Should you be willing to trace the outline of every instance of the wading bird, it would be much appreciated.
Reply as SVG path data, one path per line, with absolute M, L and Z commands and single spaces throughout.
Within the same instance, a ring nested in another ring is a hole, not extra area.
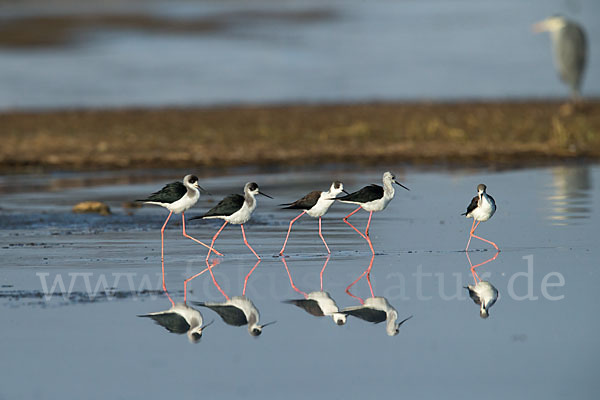
M 244 243 L 260 261 L 260 257 L 249 244 L 245 236 L 244 225 L 250 218 L 257 205 L 256 196 L 259 194 L 272 199 L 272 197 L 261 192 L 257 184 L 253 182 L 248 182 L 244 188 L 244 195 L 232 194 L 226 197 L 204 215 L 191 218 L 191 220 L 200 219 L 221 219 L 226 221 L 213 237 L 206 259 L 207 261 L 214 247 L 215 240 L 228 223 L 240 225 L 243 236 Z
M 370 185 L 350 194 L 334 199 L 345 203 L 358 204 L 358 208 L 342 219 L 367 241 L 373 254 L 375 254 L 369 235 L 369 228 L 373 212 L 385 210 L 389 202 L 393 199 L 395 191 L 393 187 L 393 182 L 407 190 L 409 189 L 395 180 L 395 176 L 388 171 L 383 174 L 383 187 L 375 184 Z M 366 229 L 364 234 L 361 232 L 348 221 L 348 218 L 360 210 L 361 208 L 369 212 L 369 217 Z
M 188 235 L 185 229 L 185 217 L 184 212 L 196 204 L 200 197 L 200 190 L 203 190 L 198 183 L 198 178 L 193 175 L 187 175 L 183 178 L 183 182 L 178 181 L 167 184 L 159 191 L 152 194 L 145 199 L 135 200 L 150 204 L 159 205 L 169 210 L 170 212 L 161 229 L 161 257 L 162 269 L 163 289 L 166 290 L 164 268 L 164 230 L 172 214 L 182 214 L 182 230 L 183 236 L 192 240 L 214 251 L 219 255 L 223 255 L 202 242 Z
M 321 227 L 321 221 L 322 217 L 329 209 L 333 203 L 336 196 L 342 192 L 347 193 L 343 188 L 343 184 L 338 181 L 334 181 L 331 185 L 328 191 L 312 191 L 302 198 L 292 203 L 280 205 L 288 206 L 283 209 L 298 209 L 303 210 L 302 213 L 292 220 L 289 224 L 289 228 L 282 248 L 279 254 L 282 255 L 284 251 L 294 222 L 305 214 L 319 219 L 319 235 L 323 242 L 326 248 L 328 253 L 331 253 L 329 248 L 322 234 Z
M 461 214 L 466 216 L 466 218 L 473 218 L 473 222 L 468 242 L 465 251 L 468 251 L 471 239 L 474 237 L 490 244 L 493 245 L 495 249 L 499 251 L 498 247 L 495 243 L 475 235 L 474 232 L 480 223 L 489 220 L 494 214 L 496 210 L 496 205 L 494 199 L 486 193 L 487 186 L 483 184 L 479 184 L 477 187 L 478 194 L 472 200 L 465 213 Z
M 555 65 L 562 81 L 570 86 L 572 98 L 576 100 L 580 95 L 580 89 L 586 64 L 587 54 L 587 43 L 585 31 L 580 25 L 561 16 L 556 15 L 539 22 L 533 25 L 533 30 L 537 33 L 546 31 L 550 32 Z

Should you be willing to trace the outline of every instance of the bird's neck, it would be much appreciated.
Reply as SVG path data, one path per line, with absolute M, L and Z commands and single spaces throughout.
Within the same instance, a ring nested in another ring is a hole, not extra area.
M 384 192 L 384 196 L 388 198 L 392 198 L 394 196 L 395 190 L 391 182 L 387 181 L 385 181 L 383 182 Z

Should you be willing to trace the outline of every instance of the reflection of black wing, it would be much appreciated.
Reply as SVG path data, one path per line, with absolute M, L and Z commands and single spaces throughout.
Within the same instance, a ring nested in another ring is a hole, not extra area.
M 385 311 L 378 310 L 366 307 L 359 307 L 355 308 L 351 308 L 342 310 L 343 313 L 351 315 L 372 323 L 379 323 L 385 321 L 387 316 Z
M 182 182 L 177 181 L 170 183 L 165 186 L 159 191 L 152 194 L 145 199 L 137 201 L 150 201 L 164 203 L 172 203 L 180 199 L 187 193 L 187 189 Z
M 469 291 L 469 295 L 474 302 L 478 305 L 482 304 L 481 303 L 481 300 L 478 294 L 473 290 L 469 287 L 463 287 Z
M 475 196 L 472 200 L 468 207 L 466 212 L 460 215 L 467 215 L 473 211 L 478 206 L 479 198 L 478 196 Z
M 283 303 L 293 304 L 303 309 L 310 314 L 314 316 L 320 317 L 324 316 L 323 312 L 319 306 L 317 301 L 313 300 L 305 299 L 301 299 L 297 300 L 287 300 Z
M 162 326 L 172 333 L 182 334 L 187 332 L 190 328 L 190 326 L 182 316 L 178 314 L 171 312 L 165 312 L 167 313 L 162 313 L 142 315 L 137 315 L 140 317 L 147 317 L 153 319 L 157 324 Z
M 213 304 L 198 302 L 194 302 L 195 305 L 206 307 L 211 309 L 217 313 L 222 319 L 225 323 L 230 325 L 237 326 L 242 326 L 247 324 L 248 322 L 244 313 L 242 310 L 234 306 L 228 305 L 223 305 Z

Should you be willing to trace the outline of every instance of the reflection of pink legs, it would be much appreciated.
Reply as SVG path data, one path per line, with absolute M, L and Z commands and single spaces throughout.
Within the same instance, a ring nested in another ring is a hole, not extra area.
M 306 299 L 308 296 L 309 295 L 305 292 L 297 288 L 294 283 L 286 261 L 285 258 L 283 258 L 281 259 L 283 263 L 289 278 L 290 284 L 293 289 L 294 290 L 299 293 L 303 295 Z
M 167 224 L 172 214 L 172 210 L 168 216 L 163 225 L 161 229 L 161 254 L 162 274 L 162 281 L 163 289 L 166 293 L 165 275 L 164 260 L 164 231 Z
M 328 254 L 330 254 L 331 253 L 329 248 L 322 234 L 321 226 L 321 222 L 322 218 L 320 216 L 319 219 L 319 235 L 323 242 L 327 250 Z
M 363 276 L 367 275 L 367 280 L 371 293 L 372 297 L 374 297 L 374 293 L 372 287 L 370 279 L 370 274 L 373 264 L 375 255 L 373 254 L 370 260 L 369 266 L 363 272 L 359 277 L 346 288 L 346 293 L 352 297 L 357 299 L 360 303 L 361 305 L 364 304 L 364 300 L 358 296 L 354 295 L 350 292 L 350 288 L 363 278 Z
M 209 270 L 209 267 L 206 267 L 205 269 L 198 273 L 192 276 L 184 281 L 184 303 L 186 303 L 187 293 L 187 284 L 192 280 L 203 274 L 208 270 Z M 211 266 L 211 268 L 218 264 L 220 260 L 216 259 L 218 260 L 214 260 Z
M 227 300 L 229 300 L 229 298 L 226 293 L 225 293 L 217 282 L 213 273 L 212 270 L 213 265 L 208 263 L 208 261 L 206 261 L 207 267 L 212 279 L 214 284 L 219 291 L 226 299 Z
M 473 237 L 492 245 L 498 252 L 500 250 L 499 249 L 497 245 L 493 242 L 478 236 L 474 234 L 474 232 L 478 226 L 481 221 L 477 221 L 476 225 L 475 222 L 476 222 L 474 219 L 473 224 L 470 233 L 469 239 L 465 251 L 469 251 L 468 250 L 470 243 L 470 242 Z
M 246 245 L 252 252 L 257 258 L 259 260 L 261 260 L 260 256 L 258 256 L 258 255 L 254 250 L 249 244 L 247 240 L 245 235 L 244 228 L 243 224 L 240 224 L 243 236 L 244 242 Z
M 279 251 L 279 255 L 282 255 L 284 251 L 290 234 L 292 227 L 293 223 L 306 213 L 306 211 L 303 211 L 302 213 L 292 220 L 291 221 L 289 225 L 288 231 L 282 248 L 280 252 Z
M 249 272 L 246 276 L 244 282 L 242 295 L 245 296 L 246 288 L 248 280 L 251 275 L 259 264 L 260 264 L 261 260 L 259 259 L 254 266 Z
M 165 293 L 168 299 L 172 305 L 173 307 L 175 304 L 173 300 L 166 289 L 164 289 L 164 293 Z
M 223 254 L 222 254 L 213 248 L 198 240 L 190 236 L 186 233 L 185 226 L 185 217 L 183 212 L 182 215 L 182 232 L 184 237 L 188 238 L 201 245 L 207 248 L 208 248 L 217 254 L 221 256 L 223 256 Z
M 498 252 L 496 252 L 494 256 L 487 260 L 475 265 L 473 265 L 467 251 L 466 255 L 470 265 L 470 269 L 474 279 L 475 283 L 476 284 L 482 280 L 480 278 L 474 269 L 490 262 L 495 260 L 499 254 L 499 250 Z
M 368 233 L 371 220 L 373 211 L 372 213 L 372 210 L 369 215 L 369 218 L 366 230 L 364 234 L 351 224 L 347 219 L 354 214 L 359 211 L 362 207 L 358 207 L 358 208 L 346 216 L 343 220 L 346 223 L 356 231 L 360 236 L 364 238 L 367 242 L 368 243 L 373 255 L 375 254 L 373 246 Z
M 323 291 L 323 275 L 326 267 L 329 261 L 330 257 L 329 255 L 328 255 L 326 260 L 324 264 L 320 273 L 320 290 Z
M 211 243 L 208 253 L 206 257 L 206 261 L 208 261 L 208 259 L 212 251 L 214 251 L 216 252 L 213 247 L 216 239 L 221 232 L 225 227 L 227 225 L 228 221 L 225 221 L 225 222 L 222 226 L 217 232 L 214 236 Z

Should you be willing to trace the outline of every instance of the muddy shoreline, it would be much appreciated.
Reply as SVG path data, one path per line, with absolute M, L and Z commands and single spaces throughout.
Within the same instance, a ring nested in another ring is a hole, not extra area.
M 191 165 L 209 167 L 314 165 L 325 162 L 347 162 L 360 164 L 403 163 L 414 165 L 469 165 L 474 164 L 528 166 L 564 160 L 600 160 L 600 100 L 594 99 L 574 106 L 558 101 L 505 101 L 483 102 L 327 104 L 226 106 L 207 108 L 114 109 L 50 111 L 41 112 L 21 111 L 0 113 L 3 141 L 0 153 L 0 169 L 3 173 L 60 169 L 79 170 L 134 168 L 179 168 Z

